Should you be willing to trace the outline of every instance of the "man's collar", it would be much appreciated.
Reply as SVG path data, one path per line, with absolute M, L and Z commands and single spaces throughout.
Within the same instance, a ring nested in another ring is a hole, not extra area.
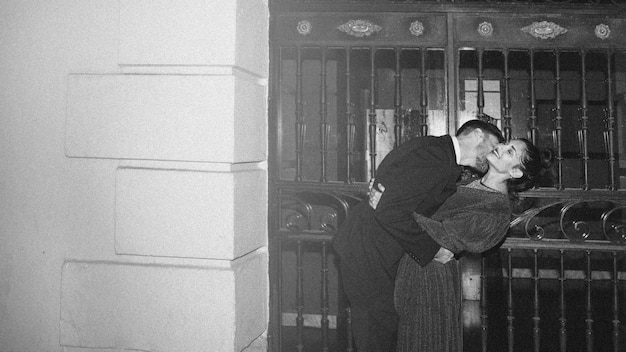
M 459 142 L 456 136 L 451 136 L 452 141 L 453 143 L 456 159 L 456 164 L 459 165 L 460 165 L 461 158 L 460 151 L 460 147 Z

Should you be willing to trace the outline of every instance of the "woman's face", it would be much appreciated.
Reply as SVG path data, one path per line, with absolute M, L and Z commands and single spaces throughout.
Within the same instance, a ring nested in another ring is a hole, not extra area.
M 517 140 L 510 140 L 512 141 L 498 144 L 491 153 L 487 154 L 487 160 L 490 166 L 490 171 L 496 171 L 503 174 L 507 173 L 510 174 L 512 170 L 519 167 L 522 163 L 522 159 L 526 152 L 526 145 L 523 141 Z

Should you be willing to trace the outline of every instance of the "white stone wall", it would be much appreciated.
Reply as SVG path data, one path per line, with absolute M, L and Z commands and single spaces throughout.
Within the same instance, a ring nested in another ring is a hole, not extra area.
M 0 0 L 0 219 L 0 351 L 83 351 L 102 350 L 183 351 L 224 351 L 263 350 L 268 317 L 267 198 L 267 115 L 268 27 L 267 0 Z

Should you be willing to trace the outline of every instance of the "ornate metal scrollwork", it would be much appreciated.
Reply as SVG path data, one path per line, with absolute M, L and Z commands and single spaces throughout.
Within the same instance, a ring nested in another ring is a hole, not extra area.
M 614 244 L 621 245 L 626 244 L 626 207 L 622 200 L 578 199 L 566 201 L 559 201 L 531 208 L 513 218 L 511 225 L 512 234 L 523 234 L 518 231 L 522 230 L 527 238 L 537 241 L 547 238 L 552 239 L 566 239 L 575 243 L 582 243 L 586 241 L 600 241 L 607 240 Z
M 359 20 L 351 20 L 337 27 L 340 30 L 350 35 L 357 37 L 362 37 L 369 36 L 381 30 L 382 27 L 367 20 L 357 19 Z
M 281 227 L 294 232 L 302 231 L 311 229 L 311 220 L 313 208 L 310 204 L 296 197 L 286 195 L 281 197 L 281 206 L 282 222 Z
M 423 24 L 419 21 L 415 21 L 411 23 L 409 30 L 412 35 L 417 37 L 422 35 L 424 32 L 424 28 Z
M 546 230 L 545 226 L 550 224 L 541 223 L 541 224 L 536 223 L 532 222 L 537 219 L 541 213 L 548 209 L 552 208 L 557 205 L 561 204 L 561 202 L 555 202 L 540 207 L 528 209 L 523 213 L 515 217 L 511 222 L 510 227 L 513 228 L 523 223 L 524 225 L 524 233 L 529 239 L 538 241 L 543 239 L 546 235 Z
M 608 39 L 611 33 L 611 31 L 608 25 L 604 24 L 600 24 L 595 27 L 595 28 L 594 32 L 596 36 L 597 37 L 603 40 Z
M 306 35 L 310 34 L 312 30 L 312 26 L 310 22 L 306 20 L 301 20 L 303 21 L 299 21 L 296 28 L 299 34 L 306 36 Z
M 312 232 L 321 231 L 328 233 L 335 233 L 339 225 L 346 217 L 350 208 L 350 204 L 358 203 L 359 200 L 348 196 L 330 192 L 301 191 L 295 193 L 282 195 L 280 198 L 281 223 L 280 228 L 293 232 L 314 231 Z
M 561 231 L 565 237 L 574 242 L 583 242 L 588 239 L 591 233 L 591 227 L 587 221 L 572 219 L 574 220 L 567 220 L 567 213 L 576 205 L 586 203 L 583 201 L 574 201 L 570 202 L 563 206 L 560 213 L 560 225 Z M 572 229 L 575 231 L 570 231 Z
M 480 35 L 484 37 L 489 37 L 493 35 L 494 31 L 494 29 L 491 23 L 487 22 L 483 22 L 481 23 L 480 23 L 477 30 Z
M 548 39 L 552 39 L 567 32 L 568 30 L 552 22 L 543 21 L 541 22 L 535 22 L 530 25 L 521 28 L 522 31 L 531 35 L 536 38 L 539 38 L 543 40 Z
M 620 206 L 612 209 L 602 214 L 602 226 L 603 232 L 606 238 L 610 241 L 615 244 L 622 245 L 626 245 L 626 224 L 625 222 L 626 206 Z M 618 214 L 622 216 L 617 218 L 622 220 L 620 221 L 611 219 L 613 214 Z

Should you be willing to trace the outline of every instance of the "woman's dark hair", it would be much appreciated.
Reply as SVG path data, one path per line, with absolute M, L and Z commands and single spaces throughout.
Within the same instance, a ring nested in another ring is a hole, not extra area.
M 551 166 L 552 162 L 552 153 L 548 150 L 541 150 L 525 138 L 517 138 L 515 139 L 524 142 L 526 147 L 526 151 L 522 158 L 520 168 L 523 174 L 521 178 L 513 178 L 508 181 L 508 185 L 509 193 L 514 194 L 525 191 L 534 187 L 537 180 L 542 172 L 543 171 Z

